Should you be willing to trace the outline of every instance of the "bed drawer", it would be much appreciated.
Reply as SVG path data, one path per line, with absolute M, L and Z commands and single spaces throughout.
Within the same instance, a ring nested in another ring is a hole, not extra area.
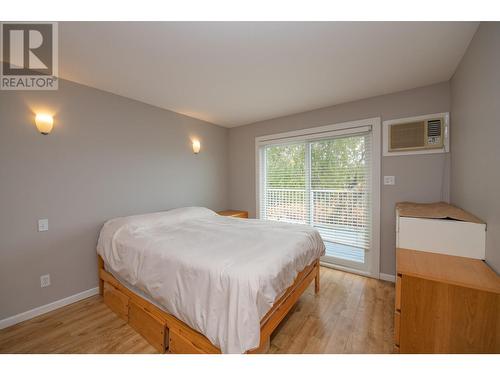
M 169 351 L 174 354 L 207 354 L 194 345 L 187 339 L 180 335 L 174 331 L 171 331 L 169 337 Z
M 123 320 L 128 321 L 129 303 L 129 297 L 121 292 L 110 284 L 105 281 L 103 291 L 103 295 L 104 303 Z
M 160 352 L 163 353 L 166 351 L 166 344 L 168 341 L 168 330 L 165 321 L 153 315 L 132 301 L 131 300 L 129 307 L 129 324 L 149 342 L 153 346 Z

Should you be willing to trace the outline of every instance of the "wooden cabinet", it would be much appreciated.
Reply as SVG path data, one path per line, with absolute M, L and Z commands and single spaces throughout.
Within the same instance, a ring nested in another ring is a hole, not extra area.
M 397 267 L 395 306 L 395 353 L 500 353 L 500 277 L 481 260 L 406 249 L 396 249 Z
M 228 216 L 240 218 L 248 218 L 248 213 L 247 211 L 233 210 L 226 210 L 217 212 L 219 215 L 224 216 Z

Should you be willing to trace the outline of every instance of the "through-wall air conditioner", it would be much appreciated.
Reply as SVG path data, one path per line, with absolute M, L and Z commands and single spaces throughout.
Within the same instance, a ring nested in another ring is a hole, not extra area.
M 384 121 L 383 125 L 384 131 L 384 156 L 407 155 L 429 153 L 439 153 L 448 152 L 449 146 L 449 113 L 435 114 L 394 120 Z

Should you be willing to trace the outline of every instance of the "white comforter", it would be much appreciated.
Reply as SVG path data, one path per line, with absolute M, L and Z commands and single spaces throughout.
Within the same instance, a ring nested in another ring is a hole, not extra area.
M 298 273 L 315 259 L 324 254 L 325 246 L 318 232 L 309 226 L 258 220 L 245 220 L 220 216 L 208 209 L 199 207 L 189 207 L 164 212 L 113 219 L 105 223 L 101 231 L 97 249 L 109 270 L 132 286 L 142 291 L 164 309 L 204 335 L 224 353 L 242 353 L 258 346 L 260 339 L 260 320 L 269 310 L 273 304 L 292 283 Z

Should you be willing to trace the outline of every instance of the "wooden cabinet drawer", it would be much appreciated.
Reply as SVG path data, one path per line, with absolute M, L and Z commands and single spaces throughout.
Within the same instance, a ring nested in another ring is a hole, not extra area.
M 144 310 L 142 307 L 131 301 L 129 308 L 129 324 L 149 342 L 153 346 L 163 354 L 166 350 L 166 342 L 168 342 L 168 331 L 166 326 L 166 322 Z
M 110 284 L 105 281 L 103 291 L 103 295 L 104 303 L 123 320 L 128 321 L 129 303 L 129 297 L 121 292 Z
M 399 348 L 400 342 L 400 313 L 396 311 L 395 313 L 394 320 L 394 339 L 395 343 Z
M 171 331 L 169 337 L 169 351 L 174 354 L 204 354 L 204 352 L 197 347 L 187 339 L 180 335 L 174 331 Z
M 395 309 L 396 311 L 400 311 L 401 309 L 401 290 L 402 280 L 401 275 L 397 275 L 396 279 L 395 292 Z

